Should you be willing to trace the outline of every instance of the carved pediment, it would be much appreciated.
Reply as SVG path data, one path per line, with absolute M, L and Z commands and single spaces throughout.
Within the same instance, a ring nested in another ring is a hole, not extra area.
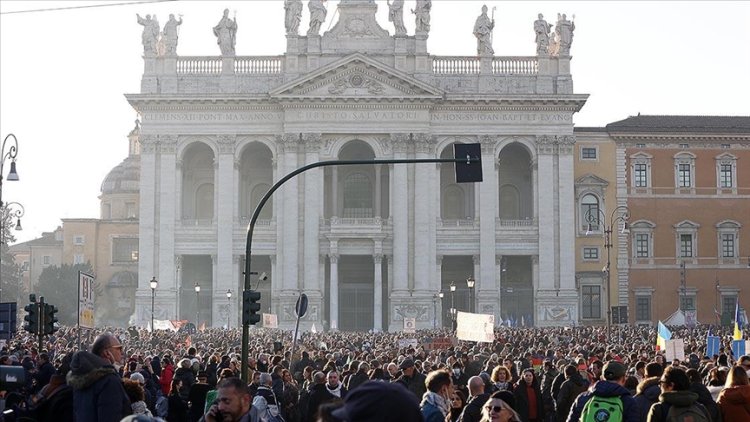
M 600 177 L 593 174 L 586 174 L 576 179 L 575 184 L 578 186 L 598 186 L 605 187 L 609 185 L 608 181 Z
M 270 92 L 271 97 L 297 99 L 311 98 L 340 99 L 356 99 L 360 98 L 417 100 L 426 99 L 438 99 L 443 97 L 443 92 L 437 88 L 414 78 L 373 59 L 357 53 L 330 64 L 311 73 L 288 83 Z

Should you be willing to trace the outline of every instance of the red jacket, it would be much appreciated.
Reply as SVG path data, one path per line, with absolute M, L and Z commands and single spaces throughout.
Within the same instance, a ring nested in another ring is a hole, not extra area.
M 717 402 L 721 412 L 723 422 L 745 422 L 750 421 L 750 385 L 739 385 L 725 388 L 721 391 Z
M 174 373 L 174 368 L 172 364 L 168 364 L 167 366 L 162 369 L 159 381 L 161 386 L 162 393 L 166 396 L 170 395 L 169 394 Z

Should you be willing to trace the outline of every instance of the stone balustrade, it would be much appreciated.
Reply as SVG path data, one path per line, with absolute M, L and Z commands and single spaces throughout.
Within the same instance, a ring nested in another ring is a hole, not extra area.
M 439 75 L 458 75 L 479 74 L 481 70 L 481 63 L 478 57 L 446 56 L 434 56 L 432 59 L 432 69 L 434 74 Z

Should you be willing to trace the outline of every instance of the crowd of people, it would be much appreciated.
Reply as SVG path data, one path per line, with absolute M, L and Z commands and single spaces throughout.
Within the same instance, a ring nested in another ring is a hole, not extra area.
M 656 351 L 656 331 L 649 327 L 621 326 L 609 332 L 603 327 L 497 328 L 494 343 L 458 342 L 448 330 L 422 330 L 415 334 L 397 333 L 333 332 L 301 334 L 292 356 L 292 332 L 254 328 L 250 332 L 247 383 L 241 381 L 241 332 L 237 330 L 211 329 L 193 333 L 112 328 L 77 332 L 76 327 L 63 327 L 39 345 L 36 337 L 21 332 L 5 343 L 0 351 L 0 394 L 5 404 L 2 420 L 77 421 L 160 420 L 169 421 L 276 421 L 297 422 L 330 421 L 509 421 L 530 422 L 603 421 L 650 422 L 675 421 L 750 422 L 750 356 L 732 356 L 730 331 L 715 327 L 672 327 L 672 336 L 684 340 L 684 360 Z M 718 355 L 706 356 L 706 341 L 709 331 L 722 339 Z M 436 348 L 430 339 L 451 338 L 450 346 Z

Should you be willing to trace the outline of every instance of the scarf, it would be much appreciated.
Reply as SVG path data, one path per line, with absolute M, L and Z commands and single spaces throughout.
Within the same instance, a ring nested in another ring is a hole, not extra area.
M 511 383 L 509 382 L 495 382 L 494 385 L 498 391 L 507 390 L 509 391 L 511 386 Z
M 334 388 L 333 389 L 326 383 L 325 385 L 328 392 L 336 396 L 337 397 L 341 398 L 341 390 L 342 384 L 340 383 Z
M 423 408 L 427 403 L 431 404 L 437 408 L 441 412 L 444 418 L 449 413 L 450 409 L 450 404 L 445 398 L 438 394 L 430 391 L 427 391 L 423 396 L 422 402 L 420 404 L 420 408 Z

